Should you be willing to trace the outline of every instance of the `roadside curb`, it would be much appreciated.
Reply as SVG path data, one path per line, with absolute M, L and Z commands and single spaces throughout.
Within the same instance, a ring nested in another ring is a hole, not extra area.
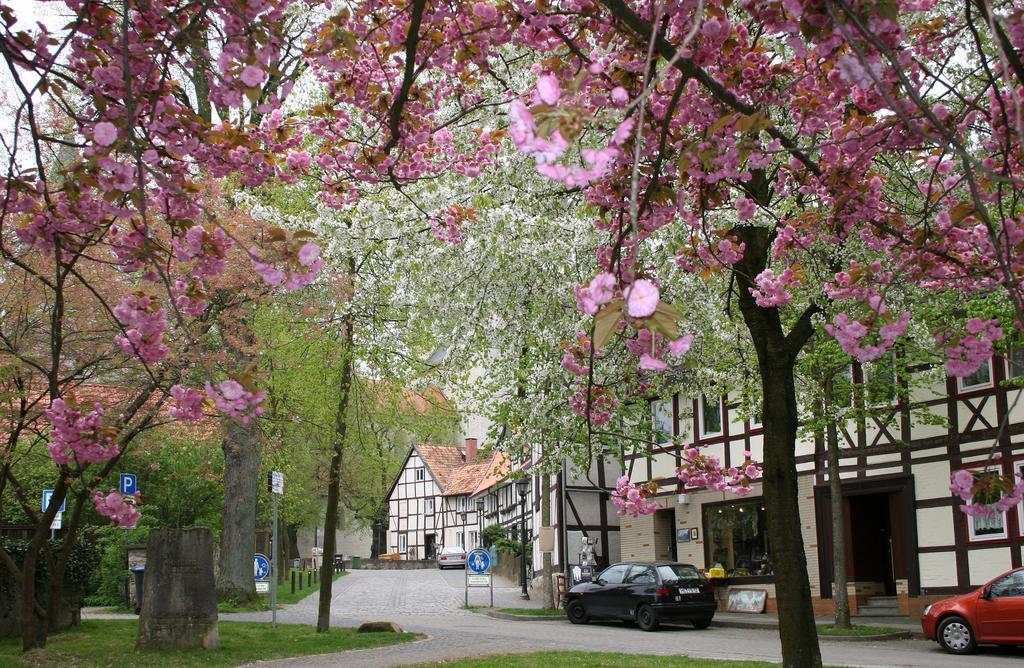
M 517 615 L 497 611 L 485 610 L 479 610 L 481 614 L 498 619 L 514 621 L 520 621 L 565 622 L 569 621 L 563 616 L 539 616 Z
M 828 640 L 861 642 L 894 640 L 915 638 L 924 639 L 923 633 L 907 630 L 883 634 L 854 636 L 818 635 L 819 640 Z M 716 619 L 711 622 L 713 627 L 751 629 L 761 629 L 778 630 L 778 624 L 769 622 L 748 622 L 740 620 L 722 620 Z

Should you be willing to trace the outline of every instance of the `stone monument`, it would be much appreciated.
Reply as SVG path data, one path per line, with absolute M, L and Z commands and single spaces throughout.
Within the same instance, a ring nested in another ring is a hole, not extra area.
M 215 648 L 219 645 L 217 604 L 214 581 L 212 535 L 210 529 L 202 526 L 183 529 L 155 529 L 150 532 L 147 545 L 147 556 L 143 584 L 143 593 L 137 645 L 137 650 L 156 649 L 182 649 Z

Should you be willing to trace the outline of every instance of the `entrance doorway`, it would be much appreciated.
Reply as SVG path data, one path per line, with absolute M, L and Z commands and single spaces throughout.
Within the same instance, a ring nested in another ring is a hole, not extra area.
M 675 509 L 660 509 L 655 512 L 654 523 L 654 543 L 656 560 L 677 561 L 676 525 L 675 514 Z
M 434 559 L 436 556 L 436 535 L 432 533 L 425 534 L 425 559 Z
M 854 584 L 858 597 L 896 596 L 898 581 L 905 581 L 909 596 L 920 596 L 920 580 L 917 562 L 913 555 L 917 545 L 913 477 L 908 474 L 873 478 L 844 480 L 842 484 L 844 536 L 843 540 L 848 583 Z M 833 553 L 831 495 L 827 482 L 815 486 L 815 497 L 820 585 L 821 598 L 831 598 L 833 587 Z
M 847 576 L 859 586 L 870 586 L 873 582 L 881 587 L 880 595 L 896 596 L 896 585 L 891 507 L 891 494 L 865 494 L 845 499 L 847 526 Z

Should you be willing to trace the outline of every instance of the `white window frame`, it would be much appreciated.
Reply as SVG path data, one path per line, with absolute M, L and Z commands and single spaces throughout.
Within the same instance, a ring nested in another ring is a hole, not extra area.
M 464 534 L 460 531 L 461 532 L 456 532 L 456 542 L 458 547 L 465 549 L 465 546 L 463 538 Z
M 433 515 L 435 512 L 435 499 L 432 497 L 427 497 L 425 500 L 425 508 L 424 515 Z
M 469 533 L 470 539 L 470 544 L 475 548 L 478 544 L 478 538 L 477 531 L 472 531 Z
M 970 391 L 993 387 L 994 371 L 991 358 L 988 358 L 983 364 L 987 365 L 989 374 L 988 381 L 971 385 L 965 383 L 966 377 L 961 377 L 957 379 L 957 383 L 959 391 Z M 979 370 L 982 368 L 980 365 Z
M 663 441 L 659 441 L 658 445 L 670 444 L 675 435 L 674 399 L 670 396 L 669 398 L 653 400 L 650 402 L 652 429 L 656 432 L 660 430 L 664 432 L 668 435 L 668 439 Z M 667 425 L 663 423 L 667 418 Z M 667 426 L 667 430 L 663 428 Z
M 408 547 L 408 543 L 407 534 L 401 532 L 398 536 L 398 551 L 403 554 L 407 551 Z
M 422 466 L 415 469 L 414 476 L 414 481 L 421 481 L 425 480 L 425 470 Z
M 1001 534 L 995 534 L 978 536 L 975 532 L 975 520 L 980 519 L 973 516 L 967 516 L 968 524 L 968 534 L 970 542 L 982 542 L 1004 540 L 1009 538 L 1006 512 L 996 514 L 1002 516 L 1002 530 Z
M 719 416 L 719 427 L 718 431 L 710 432 L 706 430 L 705 419 L 705 401 L 708 397 L 702 393 L 699 398 L 698 402 L 699 414 L 699 432 L 701 437 L 712 437 L 722 435 L 724 431 L 723 401 L 721 396 L 717 396 L 717 404 Z
M 457 497 L 457 512 L 467 511 L 467 498 L 464 494 Z

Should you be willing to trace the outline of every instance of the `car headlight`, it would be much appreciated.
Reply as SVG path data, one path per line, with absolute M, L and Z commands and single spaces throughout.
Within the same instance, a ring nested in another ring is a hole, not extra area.
M 922 616 L 927 616 L 929 612 L 932 607 L 932 604 L 929 604 L 923 609 Z

